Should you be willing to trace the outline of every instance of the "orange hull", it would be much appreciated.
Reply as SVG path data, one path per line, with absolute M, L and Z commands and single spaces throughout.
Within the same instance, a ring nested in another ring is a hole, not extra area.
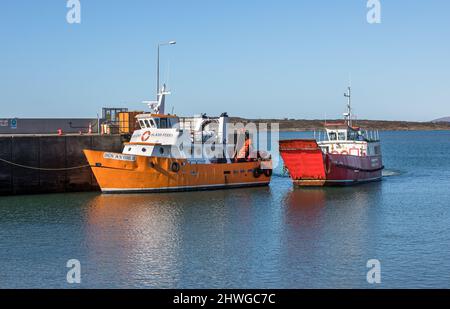
M 130 193 L 176 191 L 199 190 L 256 186 L 264 186 L 269 184 L 271 174 L 260 171 L 260 162 L 224 163 L 207 164 L 203 163 L 191 163 L 184 159 L 177 159 L 157 157 L 133 156 L 100 151 L 84 150 L 84 152 L 102 191 L 106 193 Z M 178 163 L 179 171 L 173 171 L 172 166 L 174 162 Z

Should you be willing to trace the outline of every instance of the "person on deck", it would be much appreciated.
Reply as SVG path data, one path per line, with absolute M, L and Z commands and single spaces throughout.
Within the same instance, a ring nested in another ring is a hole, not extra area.
M 247 161 L 251 158 L 249 158 L 252 148 L 252 140 L 251 140 L 249 132 L 245 132 L 245 142 L 243 146 L 238 153 L 237 158 L 236 156 L 237 161 L 244 162 L 242 161 Z

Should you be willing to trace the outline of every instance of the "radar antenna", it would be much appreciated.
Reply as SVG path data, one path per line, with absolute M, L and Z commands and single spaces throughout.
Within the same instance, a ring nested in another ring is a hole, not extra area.
M 141 103 L 147 104 L 150 109 L 156 114 L 161 114 L 161 115 L 165 114 L 165 97 L 166 95 L 170 95 L 171 93 L 170 91 L 166 90 L 166 84 L 164 84 L 157 96 L 157 101 L 144 101 Z
M 344 95 L 348 100 L 347 103 L 347 112 L 343 114 L 347 122 L 348 127 L 352 127 L 352 117 L 351 100 L 351 86 L 348 86 L 347 91 Z

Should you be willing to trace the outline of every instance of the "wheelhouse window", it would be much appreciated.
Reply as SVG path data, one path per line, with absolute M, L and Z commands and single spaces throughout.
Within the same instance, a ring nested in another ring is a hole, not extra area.
M 337 136 L 336 132 L 329 132 L 329 139 L 330 141 L 334 141 L 337 140 Z
M 346 140 L 346 136 L 345 132 L 341 132 L 343 131 L 339 132 L 338 133 L 338 139 L 344 141 L 342 140 Z
M 348 132 L 347 139 L 350 140 L 357 140 L 358 136 L 358 133 L 355 131 L 352 130 Z
M 178 123 L 178 119 L 176 118 L 169 118 L 168 121 L 169 121 L 168 124 L 169 128 L 174 128 L 176 127 Z
M 167 124 L 167 118 L 161 118 L 160 121 L 160 128 L 165 129 L 168 127 Z
M 176 118 L 149 118 L 147 119 L 140 119 L 139 121 L 139 125 L 140 125 L 142 129 L 147 128 L 157 128 L 166 129 L 176 127 L 178 123 L 178 119 Z

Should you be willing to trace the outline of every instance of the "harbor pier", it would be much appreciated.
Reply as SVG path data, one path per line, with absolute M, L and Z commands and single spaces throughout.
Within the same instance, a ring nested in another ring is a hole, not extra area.
M 97 191 L 99 188 L 82 150 L 88 149 L 117 152 L 121 152 L 122 148 L 123 137 L 119 135 L 12 135 L 0 135 L 0 195 L 11 195 L 32 194 L 74 192 Z

